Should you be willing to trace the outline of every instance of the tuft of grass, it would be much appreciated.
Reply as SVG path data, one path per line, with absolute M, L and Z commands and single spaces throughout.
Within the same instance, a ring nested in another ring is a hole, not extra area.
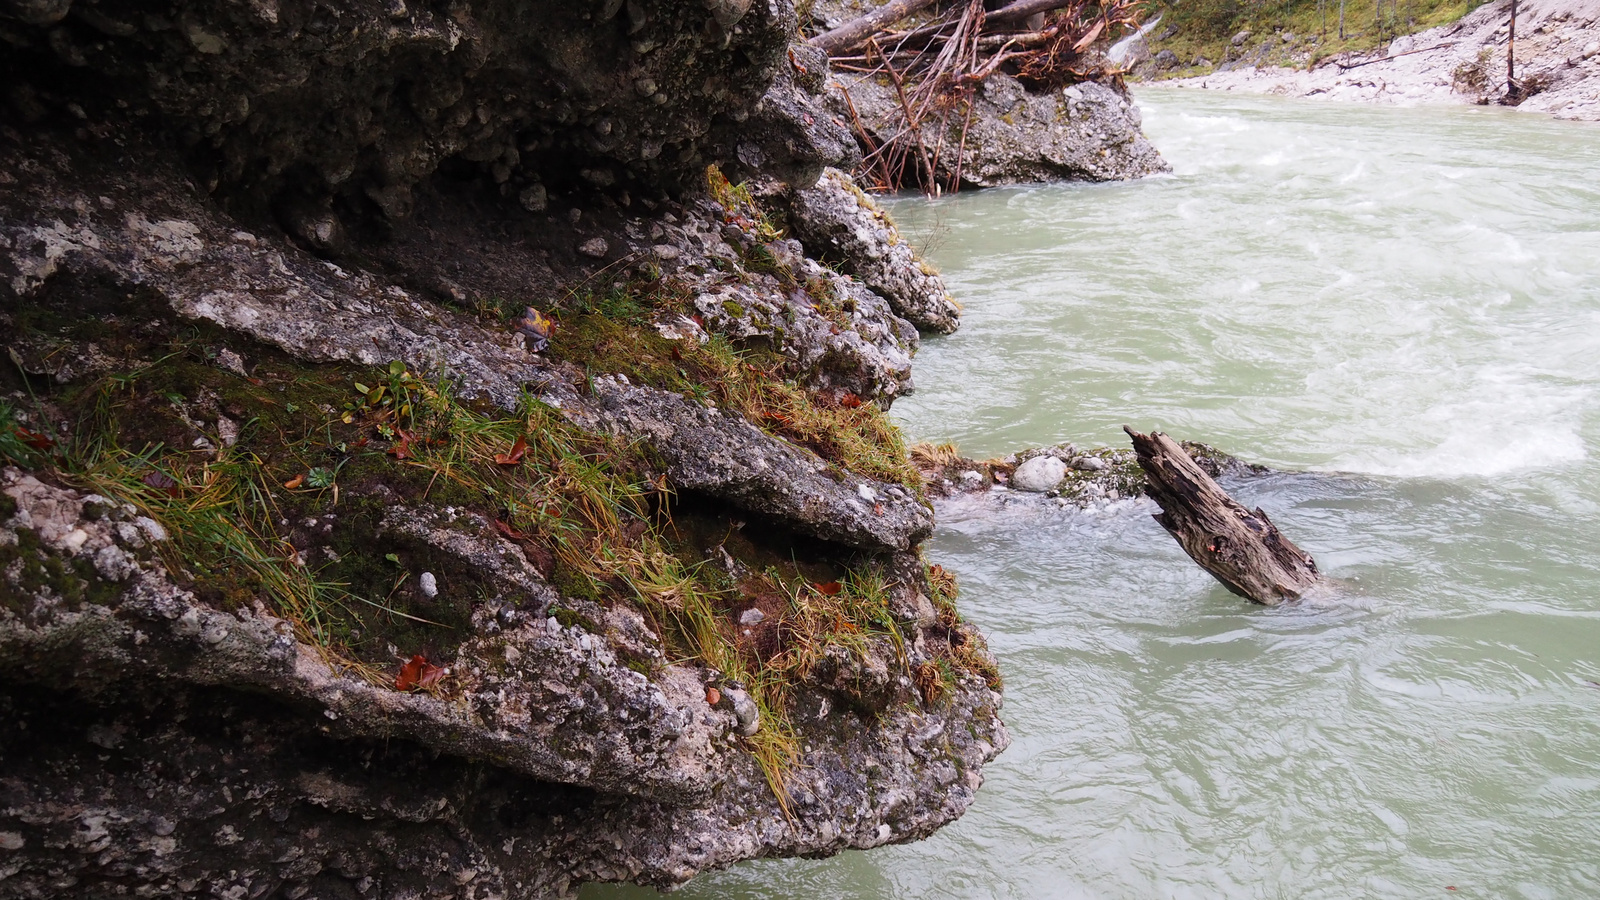
M 722 335 L 713 335 L 704 343 L 667 340 L 648 324 L 643 309 L 650 308 L 643 300 L 614 298 L 602 301 L 614 311 L 629 310 L 627 317 L 581 311 L 595 306 L 580 307 L 565 318 L 552 343 L 552 356 L 578 364 L 595 374 L 624 374 L 633 382 L 670 390 L 738 413 L 770 433 L 806 447 L 840 467 L 867 476 L 902 484 L 917 493 L 922 483 L 912 465 L 899 430 L 877 404 L 808 390 L 783 371 L 789 361 L 761 348 L 738 349 Z M 669 309 L 682 298 L 670 293 L 656 296 Z
M 956 444 L 946 442 L 935 445 L 927 442 L 921 442 L 912 446 L 909 451 L 910 459 L 919 469 L 931 471 L 942 471 L 959 463 L 963 459 Z
M 724 209 L 727 222 L 737 224 L 762 242 L 776 240 L 782 236 L 782 231 L 773 224 L 756 201 L 747 183 L 732 184 L 715 164 L 706 167 L 707 186 L 711 197 Z
M 342 657 L 333 636 L 339 620 L 351 616 L 350 604 L 357 601 L 341 585 L 322 579 L 277 532 L 273 521 L 282 515 L 258 458 L 234 451 L 166 453 L 160 444 L 132 452 L 111 442 L 98 442 L 74 460 L 67 473 L 76 484 L 116 501 L 131 504 L 164 527 L 170 539 L 158 546 L 164 565 L 175 575 L 214 590 L 213 598 L 225 607 L 247 606 L 261 596 L 269 598 L 277 614 L 292 623 L 300 640 L 322 650 L 326 659 L 382 684 L 383 678 L 373 667 L 356 664 Z

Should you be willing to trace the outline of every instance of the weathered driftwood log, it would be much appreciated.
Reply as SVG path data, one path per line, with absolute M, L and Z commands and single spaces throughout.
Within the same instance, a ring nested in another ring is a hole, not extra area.
M 1070 0 L 1018 0 L 987 14 L 984 22 L 989 26 L 998 26 L 1002 25 L 1013 26 L 1026 22 L 1038 15 L 1071 5 Z
M 875 34 L 893 24 L 932 4 L 933 0 L 892 0 L 886 4 L 811 39 L 809 43 L 832 55 L 851 49 L 863 43 Z
M 863 44 L 902 20 L 930 5 L 934 0 L 892 0 L 886 4 L 811 39 L 809 43 L 834 56 L 838 56 Z M 1008 32 L 1018 28 L 1035 32 L 1044 26 L 1038 18 L 1044 13 L 1071 6 L 1076 0 L 1018 0 L 986 14 L 983 20 L 985 32 L 1003 31 Z M 947 16 L 895 40 L 897 46 L 921 47 L 953 25 L 958 16 Z
M 1155 517 L 1192 559 L 1235 594 L 1264 605 L 1274 605 L 1299 597 L 1322 579 L 1313 558 L 1283 536 L 1260 507 L 1252 512 L 1228 496 L 1189 456 L 1176 441 L 1157 431 L 1145 436 L 1124 425 L 1148 480 L 1147 492 L 1164 511 Z

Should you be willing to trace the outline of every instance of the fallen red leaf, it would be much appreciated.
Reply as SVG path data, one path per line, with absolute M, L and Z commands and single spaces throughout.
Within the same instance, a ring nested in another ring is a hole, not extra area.
M 445 668 L 428 663 L 424 656 L 417 654 L 401 666 L 395 682 L 396 689 L 402 691 L 431 687 L 443 677 Z
M 22 442 L 33 449 L 41 451 L 49 451 L 54 445 L 54 440 L 47 434 L 31 431 L 20 426 L 13 426 L 14 433 Z
M 875 515 L 880 516 L 884 515 L 884 506 L 882 502 L 877 502 L 879 503 L 875 503 L 874 508 Z
M 1446 886 L 1446 890 L 1451 891 L 1455 891 L 1458 889 L 1454 886 Z
M 842 586 L 839 582 L 835 581 L 822 584 L 813 584 L 812 587 L 820 594 L 831 596 L 838 595 L 843 590 Z
M 141 480 L 144 484 L 166 494 L 170 497 L 177 497 L 181 492 L 181 485 L 175 480 L 159 471 L 152 471 L 144 476 Z
M 288 481 L 283 483 L 284 488 L 292 490 L 300 488 L 303 484 L 307 475 L 303 473 L 296 476 Z
M 839 397 L 838 405 L 843 408 L 859 408 L 862 404 L 862 399 L 857 395 L 850 392 L 845 392 Z
M 713 686 L 706 689 L 706 703 L 713 706 L 719 702 L 721 697 L 719 690 Z
M 245 380 L 249 383 L 256 386 L 264 386 L 265 382 L 261 379 L 256 377 L 247 376 Z
M 399 440 L 394 443 L 387 452 L 398 460 L 413 459 L 415 455 L 411 453 L 410 445 L 414 438 L 414 434 L 400 429 L 398 433 Z
M 496 464 L 509 466 L 520 464 L 526 455 L 526 442 L 524 436 L 519 435 L 509 453 L 496 454 L 495 459 Z
M 506 522 L 496 519 L 494 525 L 497 531 L 506 537 L 516 541 L 528 540 L 528 535 L 516 529 Z

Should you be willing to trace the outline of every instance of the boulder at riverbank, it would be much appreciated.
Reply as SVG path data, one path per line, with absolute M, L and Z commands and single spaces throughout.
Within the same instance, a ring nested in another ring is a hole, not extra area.
M 963 116 L 951 115 L 940 129 L 931 124 L 924 129 L 923 143 L 964 151 L 944 153 L 938 166 L 942 176 L 968 187 L 1056 181 L 1109 181 L 1133 179 L 1170 171 L 1170 167 L 1143 134 L 1141 114 L 1127 92 L 1089 80 L 1056 90 L 1033 92 L 1008 75 L 998 73 L 986 78 L 974 95 L 970 123 Z M 835 76 L 828 96 L 836 116 L 858 115 L 868 141 L 878 146 L 900 130 L 899 103 L 893 87 L 872 78 L 854 77 L 842 73 Z
M 861 182 L 891 189 L 916 186 L 928 191 L 1040 182 L 1129 180 L 1171 170 L 1141 131 L 1141 116 L 1115 67 L 1105 60 L 1099 25 L 1077 49 L 1056 60 L 1063 66 L 1046 79 L 1035 72 L 1028 84 L 1013 75 L 1024 75 L 1015 60 L 988 59 L 978 72 L 954 77 L 962 86 L 930 101 L 912 100 L 923 72 L 915 61 L 891 75 L 881 54 L 840 63 L 825 87 L 834 120 L 853 131 L 865 158 L 856 173 Z M 877 4 L 856 0 L 823 0 L 812 7 L 812 27 L 821 31 L 860 16 Z M 1044 14 L 1025 27 L 1040 33 L 1015 36 L 1024 43 L 1053 36 L 1068 20 L 1056 20 L 1047 26 Z M 916 28 L 930 17 L 925 11 L 895 24 L 896 28 Z M 994 52 L 1007 37 L 985 35 L 986 52 Z M 914 105 L 916 122 L 908 122 L 908 110 Z M 949 11 L 936 9 L 930 14 L 935 18 Z

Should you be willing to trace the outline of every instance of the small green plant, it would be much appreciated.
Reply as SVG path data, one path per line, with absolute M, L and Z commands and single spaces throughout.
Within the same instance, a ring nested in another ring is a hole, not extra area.
M 371 386 L 356 381 L 353 386 L 362 399 L 346 404 L 343 420 L 347 425 L 363 417 L 391 427 L 409 428 L 412 424 L 417 396 L 427 387 L 426 383 L 413 375 L 400 360 L 390 362 L 382 380 Z
M 724 209 L 727 220 L 742 227 L 760 242 L 768 242 L 782 238 L 782 233 L 770 220 L 755 200 L 747 183 L 732 184 L 715 164 L 706 169 L 707 186 L 711 196 Z

